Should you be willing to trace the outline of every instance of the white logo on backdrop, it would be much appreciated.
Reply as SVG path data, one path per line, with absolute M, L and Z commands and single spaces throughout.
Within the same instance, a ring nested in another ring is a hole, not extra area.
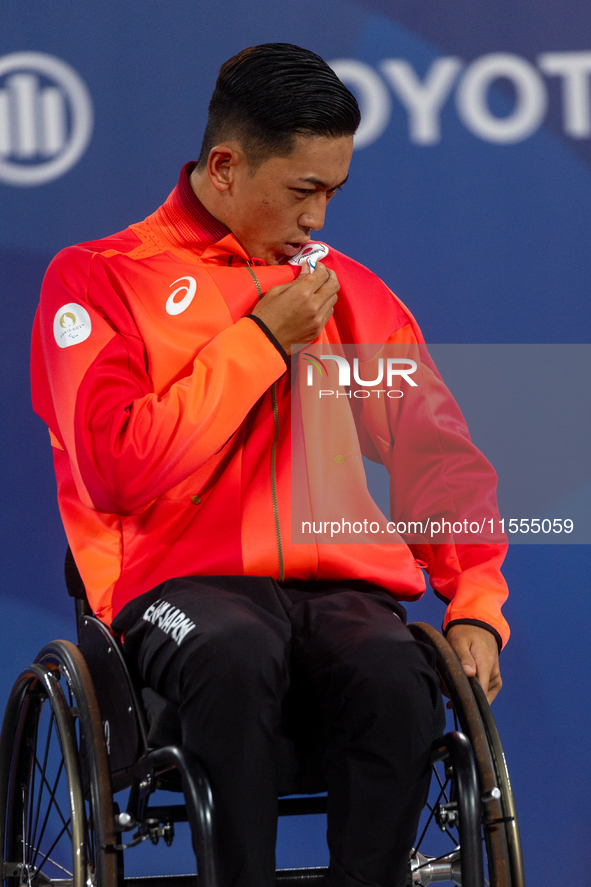
M 564 51 L 543 53 L 536 58 L 535 63 L 515 54 L 499 52 L 484 55 L 467 64 L 457 57 L 440 57 L 434 60 L 425 75 L 419 76 L 409 61 L 401 58 L 384 59 L 377 64 L 380 73 L 364 62 L 354 59 L 337 59 L 330 66 L 358 97 L 363 119 L 355 138 L 355 149 L 365 148 L 377 140 L 388 126 L 392 112 L 391 92 L 404 108 L 408 118 L 408 139 L 416 145 L 434 145 L 441 141 L 441 112 L 454 91 L 457 116 L 468 130 L 483 141 L 499 144 L 515 144 L 533 135 L 543 123 L 548 109 L 548 89 L 544 76 L 559 79 L 563 134 L 574 139 L 590 139 L 591 132 L 591 51 Z M 497 114 L 489 107 L 490 92 L 499 80 L 509 81 L 514 95 L 511 109 L 504 115 Z
M 80 160 L 90 141 L 93 125 L 93 107 L 88 89 L 76 71 L 62 60 L 40 52 L 19 52 L 0 57 L 0 181 L 14 186 L 31 186 L 43 184 L 61 176 Z

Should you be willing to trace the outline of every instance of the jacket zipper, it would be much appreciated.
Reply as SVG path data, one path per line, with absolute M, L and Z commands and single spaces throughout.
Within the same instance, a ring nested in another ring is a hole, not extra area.
M 284 581 L 285 574 L 284 567 L 284 559 L 279 514 L 277 490 L 276 467 L 276 454 L 279 432 L 279 418 L 277 398 L 277 387 L 275 382 L 271 387 L 271 395 L 274 425 L 274 433 L 271 451 L 271 486 L 272 502 L 278 558 L 278 577 L 279 581 Z M 248 264 L 247 269 L 251 276 L 255 284 L 259 300 L 260 301 L 263 296 L 261 285 L 255 273 Z

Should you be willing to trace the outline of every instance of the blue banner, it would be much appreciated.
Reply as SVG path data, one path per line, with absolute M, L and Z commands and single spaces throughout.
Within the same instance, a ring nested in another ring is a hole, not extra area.
M 274 41 L 300 43 L 325 57 L 358 97 L 363 115 L 348 182 L 331 206 L 321 238 L 376 271 L 416 315 L 428 343 L 576 344 L 590 342 L 589 281 L 591 277 L 591 9 L 573 0 L 503 0 L 492 5 L 450 0 L 443 4 L 387 0 L 303 0 L 298 5 L 227 1 L 222 9 L 196 0 L 99 0 L 87 5 L 68 0 L 4 0 L 0 36 L 0 278 L 2 405 L 2 628 L 5 656 L 0 689 L 4 700 L 17 673 L 56 633 L 73 638 L 73 615 L 61 575 L 66 542 L 57 510 L 48 433 L 30 408 L 28 357 L 30 332 L 43 273 L 52 256 L 66 245 L 107 235 L 145 217 L 167 198 L 183 163 L 198 156 L 210 95 L 221 63 L 246 45 Z M 494 707 L 511 770 L 522 828 L 528 880 L 539 887 L 588 880 L 588 841 L 582 820 L 591 787 L 586 765 L 591 716 L 587 707 L 591 611 L 588 589 L 588 546 L 539 545 L 510 547 L 505 570 L 512 594 L 505 611 L 514 633 L 502 659 L 505 686 Z M 283 863 L 323 862 L 324 847 L 305 831 L 304 859 L 296 855 L 296 839 L 285 825 L 280 844 Z M 431 597 L 409 608 L 409 617 L 440 623 L 444 608 Z M 550 362 L 539 374 L 540 398 L 558 369 Z

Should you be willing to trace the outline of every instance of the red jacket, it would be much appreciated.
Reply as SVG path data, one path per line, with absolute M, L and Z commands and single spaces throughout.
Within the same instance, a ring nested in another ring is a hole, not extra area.
M 182 575 L 269 575 L 277 579 L 362 578 L 391 590 L 398 600 L 416 600 L 426 588 L 421 568 L 406 544 L 325 544 L 314 539 L 307 543 L 291 542 L 291 501 L 290 378 L 283 355 L 249 314 L 258 300 L 256 277 L 262 290 L 293 280 L 300 270 L 290 265 L 268 266 L 250 258 L 232 234 L 203 208 L 190 188 L 187 165 L 168 201 L 146 220 L 108 238 L 68 248 L 57 255 L 46 273 L 33 333 L 32 368 L 34 409 L 49 427 L 57 479 L 59 505 L 66 532 L 93 609 L 107 624 L 126 602 L 169 578 Z M 499 571 L 505 545 L 424 545 L 417 554 L 428 567 L 433 587 L 450 602 L 445 620 L 474 620 L 488 624 L 506 642 L 509 630 L 499 610 L 508 590 Z M 336 271 L 341 287 L 335 312 L 323 332 L 322 342 L 421 342 L 420 332 L 408 311 L 376 276 L 354 261 L 331 249 L 324 263 Z M 368 422 L 365 430 L 371 457 L 388 464 L 382 440 Z M 461 446 L 471 447 L 466 433 Z

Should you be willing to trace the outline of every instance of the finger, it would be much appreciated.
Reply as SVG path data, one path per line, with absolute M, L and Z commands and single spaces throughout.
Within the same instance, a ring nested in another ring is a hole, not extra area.
M 339 298 L 336 293 L 327 298 L 322 307 L 322 312 L 321 317 L 323 326 L 334 312 L 334 308 Z
M 488 698 L 490 672 L 483 672 L 482 670 L 479 672 L 477 671 L 476 677 L 480 684 L 485 694 Z
M 297 289 L 301 288 L 304 292 L 308 292 L 312 294 L 318 292 L 326 283 L 329 278 L 329 271 L 323 266 L 318 263 L 315 269 L 311 270 L 307 262 L 304 262 L 301 267 L 300 273 L 290 286 L 294 287 Z
M 473 677 L 477 675 L 477 664 L 469 648 L 463 646 L 455 650 L 465 673 L 468 677 Z
M 327 269 L 328 273 L 328 278 L 327 283 L 331 283 L 332 285 L 336 286 L 338 291 L 340 289 L 340 285 L 336 273 L 331 269 Z
M 499 669 L 495 671 L 491 672 L 488 683 L 488 686 L 485 691 L 489 704 L 492 702 L 499 692 L 502 686 L 502 681 Z
M 491 684 L 489 684 L 486 694 L 487 701 L 490 705 L 496 697 L 502 686 L 494 686 Z
M 337 277 L 332 273 L 315 291 L 315 296 L 319 299 L 321 304 L 333 299 L 336 301 L 337 295 L 340 289 L 339 283 Z
M 488 648 L 481 649 L 477 644 L 474 648 L 474 657 L 477 671 L 476 676 L 484 691 L 488 695 L 491 682 L 494 681 L 496 675 L 500 680 L 500 675 L 498 663 L 498 656 L 493 656 Z
M 485 693 L 487 693 L 491 668 L 491 663 L 476 654 L 474 656 L 470 652 L 471 666 L 467 661 L 465 666 L 462 662 L 466 674 L 470 677 L 476 677 Z
M 310 281 L 314 286 L 316 291 L 326 284 L 329 279 L 332 272 L 324 266 L 321 262 L 317 262 L 315 267 L 311 274 Z
M 476 677 L 486 694 L 488 690 L 490 671 L 490 667 L 478 662 L 469 650 L 465 650 L 460 652 L 456 651 L 463 669 L 467 677 Z

